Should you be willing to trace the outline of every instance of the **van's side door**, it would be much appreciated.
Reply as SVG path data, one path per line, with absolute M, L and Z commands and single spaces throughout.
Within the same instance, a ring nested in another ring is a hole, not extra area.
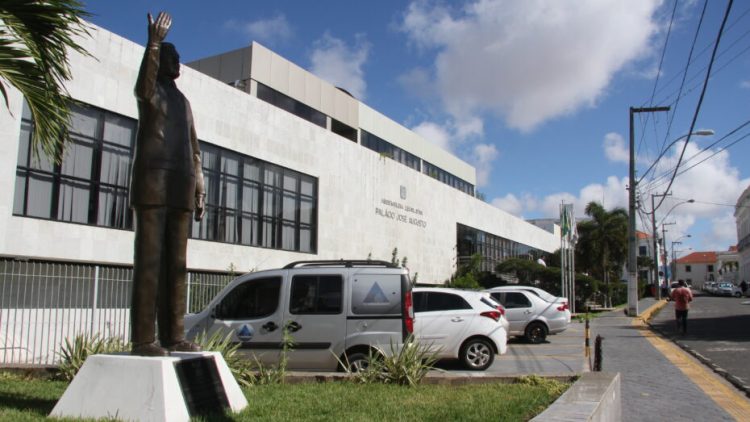
M 294 342 L 293 350 L 289 355 L 289 367 L 295 369 L 336 369 L 338 361 L 332 350 L 344 342 L 346 330 L 345 306 L 344 302 L 345 280 L 343 273 L 323 269 L 317 270 L 307 269 L 304 273 L 290 274 L 288 313 L 285 318 L 289 334 Z
M 223 297 L 214 308 L 212 314 L 213 320 L 209 325 L 209 336 L 218 331 L 225 334 L 232 332 L 232 341 L 240 343 L 240 352 L 244 354 L 252 354 L 265 364 L 277 364 L 282 338 L 283 308 L 281 299 L 283 295 L 283 277 L 279 275 L 260 278 L 252 278 L 236 286 Z

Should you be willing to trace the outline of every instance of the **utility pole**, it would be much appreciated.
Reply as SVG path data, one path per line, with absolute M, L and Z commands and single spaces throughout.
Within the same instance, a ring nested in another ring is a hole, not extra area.
M 670 110 L 670 107 L 654 107 L 638 108 L 630 107 L 629 112 L 629 209 L 628 240 L 628 316 L 634 317 L 638 317 L 638 291 L 637 268 L 636 241 L 636 195 L 637 189 L 635 177 L 635 150 L 634 127 L 634 114 L 638 113 L 653 112 L 665 112 Z
M 652 211 L 651 216 L 652 224 L 653 246 L 654 272 L 653 272 L 654 296 L 656 300 L 661 300 L 661 286 L 659 274 L 658 245 L 658 233 L 656 225 L 655 203 L 654 198 L 658 196 L 663 197 L 671 195 L 670 193 L 666 193 L 662 194 L 651 194 Z

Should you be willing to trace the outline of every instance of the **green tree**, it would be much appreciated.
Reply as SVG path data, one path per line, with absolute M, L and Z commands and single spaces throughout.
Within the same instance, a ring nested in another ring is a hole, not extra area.
M 74 36 L 88 34 L 81 19 L 89 14 L 82 9 L 82 4 L 76 0 L 1 0 L 0 6 L 0 91 L 9 109 L 7 84 L 12 85 L 22 93 L 28 104 L 35 124 L 32 139 L 32 149 L 38 158 L 40 148 L 50 160 L 61 162 L 63 146 L 69 139 L 67 127 L 70 114 L 69 105 L 71 101 L 64 86 L 64 82 L 72 78 L 68 60 L 68 48 L 88 56 L 88 51 L 75 43 Z
M 579 239 L 576 249 L 576 262 L 582 272 L 588 272 L 605 283 L 605 306 L 611 306 L 611 297 L 613 288 L 610 284 L 613 274 L 616 281 L 627 256 L 627 234 L 628 216 L 626 211 L 621 208 L 616 208 L 610 211 L 605 210 L 601 204 L 591 201 L 585 208 L 585 213 L 592 219 L 580 223 L 578 227 Z

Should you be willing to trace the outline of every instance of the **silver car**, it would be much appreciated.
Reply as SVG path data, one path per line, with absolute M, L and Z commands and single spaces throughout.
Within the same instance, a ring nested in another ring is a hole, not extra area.
M 716 287 L 716 294 L 718 295 L 725 296 L 742 297 L 741 289 L 730 282 L 719 282 Z
M 554 296 L 543 290 L 532 286 L 514 286 L 497 287 L 486 290 L 493 298 L 504 306 L 506 310 L 506 315 L 510 328 L 508 333 L 512 336 L 523 336 L 531 343 L 542 343 L 548 334 L 556 334 L 567 329 L 571 320 L 571 313 L 566 298 Z

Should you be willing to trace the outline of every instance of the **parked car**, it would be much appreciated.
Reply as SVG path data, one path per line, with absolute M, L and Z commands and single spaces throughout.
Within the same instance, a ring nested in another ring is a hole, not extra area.
M 718 283 L 714 281 L 709 281 L 704 283 L 704 290 L 710 294 L 714 295 L 718 293 Z
M 289 369 L 335 370 L 340 369 L 340 362 L 347 362 L 354 371 L 365 364 L 370 353 L 389 354 L 393 345 L 400 346 L 413 329 L 412 287 L 406 270 L 387 262 L 368 261 L 304 261 L 292 263 L 281 269 L 249 273 L 233 280 L 200 312 L 185 316 L 186 337 L 192 340 L 200 333 L 230 335 L 232 341 L 240 344 L 240 352 L 253 356 L 266 365 L 278 362 L 282 345 L 284 325 L 296 344 L 287 357 Z
M 548 334 L 556 334 L 567 329 L 571 320 L 571 314 L 567 299 L 563 297 L 557 297 L 541 289 L 530 286 L 514 286 L 501 286 L 486 290 L 497 301 L 505 307 L 506 314 L 510 327 L 510 336 L 523 336 L 531 343 L 539 343 L 544 342 Z
M 718 282 L 716 289 L 717 295 L 725 296 L 742 297 L 742 293 L 741 289 L 737 286 L 730 282 Z
M 415 317 L 414 334 L 419 342 L 428 346 L 441 359 L 459 359 L 466 368 L 472 370 L 486 370 L 493 362 L 496 354 L 503 354 L 507 351 L 508 323 L 504 315 L 504 308 L 485 293 L 447 288 L 426 288 L 418 287 L 413 289 Z

